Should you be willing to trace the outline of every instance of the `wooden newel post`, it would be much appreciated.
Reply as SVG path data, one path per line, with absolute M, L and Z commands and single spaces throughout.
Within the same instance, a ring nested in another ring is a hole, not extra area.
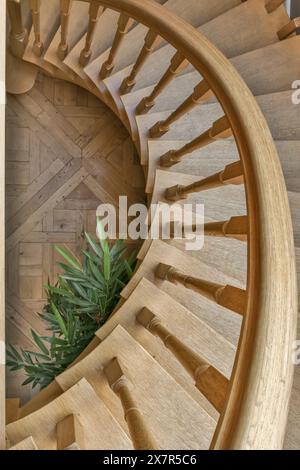
M 20 0 L 7 0 L 7 7 L 10 23 L 10 39 L 9 44 L 12 54 L 16 56 L 21 58 L 23 55 L 28 42 L 28 31 L 24 28 L 22 16 L 21 5 Z
M 132 385 L 123 372 L 116 357 L 105 367 L 104 372 L 111 388 L 120 399 L 124 412 L 124 417 L 127 423 L 130 435 L 135 449 L 138 450 L 157 450 L 159 448 L 147 427 L 142 414 L 136 404 L 131 392 Z

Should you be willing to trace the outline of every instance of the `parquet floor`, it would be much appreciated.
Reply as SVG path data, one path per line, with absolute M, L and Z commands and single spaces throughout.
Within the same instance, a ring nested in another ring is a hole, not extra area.
M 58 256 L 53 249 L 53 243 L 67 245 L 76 253 L 81 251 L 83 230 L 95 233 L 95 215 L 97 206 L 102 202 L 108 202 L 118 206 L 118 195 L 127 195 L 129 203 L 143 202 L 144 198 L 144 178 L 134 147 L 127 132 L 112 112 L 97 99 L 86 91 L 72 84 L 39 74 L 35 87 L 27 95 L 7 96 L 6 177 L 6 227 L 7 231 L 6 250 L 7 279 L 6 312 L 7 342 L 28 349 L 34 349 L 30 332 L 31 328 L 42 334 L 45 326 L 37 315 L 46 300 L 43 285 L 49 280 L 56 281 Z M 20 387 L 23 377 L 22 373 L 7 374 L 7 397 L 20 396 L 24 402 L 31 397 L 30 386 Z

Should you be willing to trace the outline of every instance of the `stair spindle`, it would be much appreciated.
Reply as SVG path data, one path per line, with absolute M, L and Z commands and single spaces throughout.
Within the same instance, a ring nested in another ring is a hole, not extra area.
M 170 126 L 173 124 L 196 106 L 202 102 L 205 102 L 213 96 L 213 93 L 208 84 L 204 80 L 196 86 L 193 93 L 164 121 L 160 121 L 151 128 L 149 132 L 151 138 L 157 138 L 162 136 L 170 130 Z
M 191 153 L 212 143 L 217 140 L 222 139 L 229 138 L 232 134 L 232 130 L 229 122 L 226 115 L 215 122 L 212 127 L 196 138 L 181 148 L 177 150 L 170 150 L 160 158 L 160 165 L 164 167 L 170 167 L 176 164 L 181 161 L 183 157 Z
M 92 53 L 91 48 L 97 24 L 100 17 L 103 13 L 105 9 L 105 7 L 100 6 L 100 4 L 94 1 L 91 1 L 89 9 L 89 20 L 87 32 L 86 36 L 85 45 L 80 55 L 79 62 L 82 67 L 86 66 L 90 60 Z
M 83 428 L 81 424 L 76 416 L 72 414 L 68 416 L 58 423 L 56 427 L 57 439 L 57 450 L 85 450 L 84 437 L 84 432 Z
M 204 224 L 204 233 L 206 236 L 219 237 L 232 238 L 241 241 L 247 241 L 248 235 L 248 216 L 237 216 L 233 217 L 226 221 L 215 222 L 211 222 Z M 178 230 L 176 226 L 176 221 L 171 223 L 170 232 L 171 238 L 178 234 Z M 189 228 L 188 232 L 195 233 L 199 227 L 194 224 Z M 184 232 L 179 235 L 184 237 Z M 183 229 L 182 224 L 179 228 Z M 183 232 L 186 231 L 186 227 Z
M 132 385 L 125 375 L 121 367 L 117 358 L 112 359 L 103 370 L 110 386 L 119 398 L 121 402 L 124 411 L 124 415 L 135 450 L 155 450 L 159 449 L 146 424 L 142 414 L 139 409 L 131 393 Z
M 291 20 L 291 21 L 279 30 L 278 33 L 277 33 L 280 40 L 283 40 L 287 38 L 293 34 L 299 29 L 300 29 L 300 17 L 298 17 Z
M 63 61 L 68 53 L 69 46 L 68 45 L 68 33 L 70 17 L 71 8 L 72 4 L 72 0 L 60 0 L 61 8 L 61 40 L 57 50 L 57 54 L 59 58 L 59 59 Z
M 139 104 L 136 109 L 136 114 L 138 115 L 146 113 L 155 105 L 155 100 L 162 92 L 173 79 L 183 70 L 188 66 L 188 61 L 181 53 L 177 52 L 172 59 L 169 67 L 161 79 L 157 84 L 153 90 L 149 97 L 145 97 Z
M 100 78 L 103 80 L 109 76 L 112 72 L 115 64 L 114 63 L 119 50 L 126 35 L 129 30 L 134 22 L 134 20 L 125 14 L 120 14 L 117 30 L 110 53 L 108 58 L 102 66 L 100 73 Z
M 10 22 L 10 26 L 9 45 L 12 54 L 20 58 L 22 58 L 23 55 L 28 42 L 28 31 L 24 28 L 22 15 L 21 4 L 20 2 L 16 2 L 12 0 L 8 0 L 7 4 L 7 8 Z
M 167 189 L 165 194 L 165 198 L 169 200 L 176 201 L 187 198 L 191 193 L 199 192 L 217 188 L 222 186 L 231 184 L 234 185 L 238 185 L 243 184 L 243 173 L 242 166 L 240 161 L 228 165 L 221 171 L 211 176 L 186 186 L 176 185 Z
M 127 93 L 132 90 L 136 83 L 136 78 L 138 74 L 142 68 L 148 58 L 155 49 L 162 39 L 158 34 L 153 31 L 149 30 L 149 31 L 145 38 L 144 45 L 129 76 L 125 78 L 120 88 L 120 94 L 122 95 Z
M 198 389 L 212 404 L 220 413 L 224 406 L 229 380 L 203 358 L 197 354 L 189 347 L 185 344 L 163 325 L 160 319 L 145 307 L 137 316 L 137 321 L 147 329 L 155 336 L 159 337 L 162 341 L 167 349 L 169 349 L 176 358 L 195 381 L 195 384 Z
M 159 264 L 154 275 L 159 279 L 168 281 L 174 284 L 181 284 L 186 288 L 198 293 L 220 305 L 241 315 L 245 314 L 247 295 L 245 290 L 229 285 L 226 286 L 214 283 L 201 279 L 186 275 L 170 265 L 163 264 Z
M 29 0 L 30 8 L 32 12 L 32 18 L 34 34 L 34 38 L 33 51 L 36 56 L 40 57 L 43 53 L 43 44 L 41 39 L 40 22 L 40 9 L 41 1 L 39 0 Z

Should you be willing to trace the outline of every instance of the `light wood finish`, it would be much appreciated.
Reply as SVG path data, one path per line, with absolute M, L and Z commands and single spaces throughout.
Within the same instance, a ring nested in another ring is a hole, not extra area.
M 142 414 L 135 401 L 131 390 L 132 385 L 126 377 L 121 367 L 117 358 L 113 358 L 104 368 L 104 372 L 110 386 L 119 398 L 122 404 L 124 414 L 124 418 L 128 426 L 129 431 L 133 444 L 135 450 L 154 450 L 158 449 L 158 445 L 148 429 Z
M 243 184 L 243 172 L 241 162 L 235 162 L 225 167 L 225 169 L 215 174 L 204 179 L 193 183 L 187 186 L 176 185 L 167 189 L 165 198 L 172 201 L 176 201 L 187 198 L 191 193 L 203 191 L 220 187 L 224 185 L 239 185 Z
M 54 400 L 61 395 L 63 391 L 57 382 L 53 381 L 53 382 L 33 397 L 30 401 L 20 408 L 19 413 L 19 418 L 22 418 L 38 410 Z
M 292 19 L 287 25 L 286 25 L 278 31 L 278 36 L 280 40 L 283 40 L 287 38 L 294 33 L 295 33 L 298 28 L 300 28 L 300 17 Z
M 281 6 L 283 4 L 285 0 L 266 0 L 266 9 L 268 13 L 271 13 Z
M 113 393 L 103 372 L 103 368 L 116 356 L 133 387 L 135 400 L 138 407 L 142 412 L 148 428 L 154 437 L 160 448 L 168 450 L 177 449 L 205 449 L 209 443 L 216 423 L 178 384 L 143 348 L 122 326 L 118 325 L 107 338 L 84 359 L 73 367 L 62 374 L 57 378 L 61 386 L 66 390 L 80 379 L 80 377 L 85 377 L 93 387 L 103 403 L 109 409 L 125 432 L 129 435 L 128 427 L 124 418 L 124 412 L 117 395 Z M 177 410 L 184 410 L 185 420 Z
M 244 316 L 247 299 L 247 295 L 244 290 L 231 286 L 223 286 L 201 279 L 200 279 L 187 275 L 168 265 L 160 264 L 157 268 L 155 275 L 160 279 L 168 281 L 177 284 L 182 284 L 185 288 L 193 290 L 215 302 L 222 306 L 242 315 Z
M 107 60 L 102 66 L 100 73 L 100 77 L 102 80 L 111 74 L 114 67 L 114 62 L 122 43 L 124 37 L 130 28 L 133 24 L 133 21 L 128 15 L 120 14 L 120 17 L 118 21 L 118 25 L 115 37 Z
M 201 357 L 197 354 L 162 324 L 161 320 L 148 309 L 144 308 L 137 316 L 137 321 L 150 331 L 154 335 L 159 337 L 167 348 L 174 354 L 177 359 L 192 377 L 194 378 L 196 386 L 199 390 L 212 404 L 220 413 L 224 405 L 229 381 L 216 369 L 209 364 Z
M 136 109 L 136 114 L 143 114 L 149 111 L 155 104 L 155 100 L 169 84 L 175 77 L 177 75 L 188 66 L 188 62 L 185 58 L 181 53 L 177 52 L 171 60 L 171 63 L 169 67 L 155 87 L 150 95 L 142 100 L 138 105 Z
M 12 422 L 17 420 L 19 417 L 20 403 L 20 399 L 18 398 L 7 398 L 6 401 L 6 414 L 5 412 L 6 418 L 6 424 L 8 424 Z
M 100 6 L 100 4 L 96 2 L 91 2 L 89 9 L 89 21 L 85 41 L 85 45 L 83 49 L 80 54 L 79 62 L 82 67 L 86 66 L 90 59 L 92 55 L 92 48 L 91 48 L 95 34 L 96 27 L 99 19 L 101 15 L 102 15 L 104 11 L 104 7 Z
M 149 31 L 145 38 L 144 45 L 133 67 L 129 76 L 125 78 L 120 88 L 120 94 L 125 94 L 129 92 L 135 86 L 136 82 L 136 78 L 139 72 L 143 66 L 149 56 L 161 41 L 160 36 L 155 32 Z
M 69 47 L 68 42 L 68 37 L 69 23 L 72 4 L 72 0 L 60 0 L 61 16 L 61 38 L 60 43 L 57 50 L 57 54 L 60 60 L 64 60 L 68 52 Z
M 77 416 L 73 414 L 71 414 L 56 424 L 57 445 L 57 450 L 84 450 L 85 448 L 84 430 Z
M 193 93 L 164 121 L 159 122 L 150 129 L 149 133 L 152 138 L 160 137 L 169 131 L 171 125 L 183 116 L 190 111 L 197 105 L 203 101 L 205 101 L 212 97 L 212 93 L 208 85 L 205 81 L 203 81 L 196 86 Z
M 232 135 L 232 131 L 230 125 L 226 116 L 221 118 L 212 125 L 212 127 L 195 139 L 187 144 L 183 147 L 177 150 L 170 150 L 169 152 L 162 156 L 160 162 L 162 166 L 169 167 L 175 164 L 181 160 L 185 156 L 193 151 L 203 147 L 210 144 L 216 140 L 228 138 Z
M 34 65 L 27 63 L 16 57 L 7 49 L 6 58 L 6 89 L 7 93 L 14 94 L 21 94 L 25 93 L 29 91 L 33 88 L 38 73 L 38 69 Z
M 34 88 L 25 95 L 17 97 L 8 96 L 6 109 L 10 111 L 6 119 L 7 134 L 6 153 L 6 179 L 7 209 L 6 213 L 7 243 L 7 342 L 35 351 L 30 330 L 34 328 L 39 334 L 45 334 L 45 326 L 36 313 L 41 312 L 46 299 L 43 285 L 49 281 L 55 282 L 59 273 L 57 262 L 61 260 L 53 248 L 54 244 L 64 244 L 80 256 L 83 239 L 83 229 L 95 234 L 96 209 L 101 201 L 108 201 L 118 208 L 120 194 L 127 195 L 130 204 L 144 201 L 144 179 L 137 155 L 127 133 L 114 115 L 89 93 L 74 85 L 45 76 L 39 76 Z M 31 398 L 30 386 L 20 387 L 25 378 L 22 372 L 13 373 L 7 373 L 10 396 L 21 396 L 23 405 Z M 130 251 L 138 243 L 128 245 Z
M 204 233 L 209 236 L 224 237 L 234 238 L 241 241 L 247 241 L 248 233 L 248 220 L 247 216 L 239 216 L 233 217 L 230 220 L 222 222 L 214 222 L 208 223 L 204 225 Z
M 9 450 L 13 451 L 17 450 L 22 451 L 27 451 L 38 450 L 38 448 L 34 440 L 30 435 L 29 437 L 28 437 L 17 444 L 9 448 Z
M 41 56 L 44 50 L 44 46 L 43 45 L 41 36 L 40 15 L 41 1 L 39 0 L 30 0 L 29 2 L 32 13 L 32 18 L 34 34 L 33 51 L 34 54 L 39 57 Z
M 14 0 L 7 0 L 7 10 L 9 17 L 10 23 L 9 46 L 13 54 L 18 57 L 22 57 L 28 42 L 28 32 L 24 26 L 21 7 L 21 3 Z
M 192 379 L 173 356 L 169 354 L 161 343 L 153 340 L 136 321 L 136 316 L 145 306 L 161 318 L 166 327 L 170 328 L 179 337 L 185 337 L 187 345 L 217 368 L 228 378 L 231 372 L 235 354 L 235 347 L 227 341 L 204 321 L 200 319 L 172 297 L 143 277 L 129 297 L 102 328 L 96 333 L 100 340 L 104 340 L 114 329 L 119 323 L 142 346 L 184 389 L 213 419 L 218 420 L 218 414 L 211 404 L 197 390 Z M 212 306 L 212 302 L 207 301 L 207 305 L 200 306 L 207 312 Z M 186 337 L 186 322 L 188 318 L 189 333 Z
M 91 450 L 111 450 L 117 447 L 120 450 L 127 450 L 131 449 L 131 444 L 129 440 L 100 398 L 97 395 L 90 384 L 84 379 L 82 379 L 67 391 L 57 398 L 53 400 L 47 405 L 33 413 L 7 426 L 7 436 L 11 444 L 14 445 L 31 435 L 40 450 L 57 450 L 56 427 L 58 423 L 70 415 L 74 415 L 79 419 L 84 430 L 85 448 Z M 104 428 L 107 432 L 102 432 Z M 110 436 L 114 436 L 113 441 Z

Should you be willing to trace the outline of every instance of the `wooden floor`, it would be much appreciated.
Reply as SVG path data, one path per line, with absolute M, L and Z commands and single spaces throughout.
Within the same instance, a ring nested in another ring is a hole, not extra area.
M 7 342 L 33 350 L 30 331 L 32 327 L 41 334 L 45 329 L 37 314 L 42 309 L 45 299 L 43 285 L 49 280 L 54 282 L 58 271 L 56 265 L 58 258 L 53 249 L 53 243 L 66 245 L 77 253 L 81 250 L 83 230 L 95 233 L 95 212 L 100 202 L 108 202 L 118 206 L 118 195 L 127 195 L 129 204 L 144 201 L 144 178 L 134 147 L 127 132 L 113 113 L 91 94 L 72 84 L 39 74 L 35 87 L 28 93 L 18 96 L 8 96 L 6 123 L 7 128 L 6 145 L 6 224 L 7 234 L 6 249 L 7 281 L 6 314 Z M 30 386 L 20 387 L 23 377 L 22 373 L 7 374 L 7 396 L 11 397 L 19 395 L 22 389 L 22 400 L 26 402 L 31 396 Z

